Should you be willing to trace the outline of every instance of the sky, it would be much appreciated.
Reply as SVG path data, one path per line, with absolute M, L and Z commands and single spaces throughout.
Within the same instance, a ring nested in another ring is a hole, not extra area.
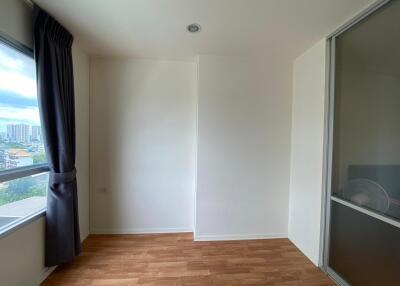
M 6 132 L 6 124 L 19 123 L 24 123 L 30 125 L 40 125 L 40 120 L 37 100 L 35 66 L 33 58 L 21 53 L 10 47 L 0 42 L 0 132 Z

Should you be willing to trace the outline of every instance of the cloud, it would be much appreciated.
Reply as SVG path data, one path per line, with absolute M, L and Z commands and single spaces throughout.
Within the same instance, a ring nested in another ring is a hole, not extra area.
M 22 70 L 24 66 L 24 62 L 22 60 L 15 57 L 13 57 L 9 55 L 5 51 L 10 48 L 3 46 L 5 45 L 0 45 L 0 66 L 4 66 L 3 67 L 15 70 Z
M 0 123 L 1 121 L 5 121 L 8 123 L 24 123 L 32 125 L 40 125 L 40 122 L 39 109 L 36 107 L 17 108 L 9 106 L 0 105 Z
M 5 71 L 0 67 L 0 89 L 11 91 L 19 94 L 24 97 L 35 98 L 37 97 L 36 82 L 34 79 L 25 76 L 21 74 L 15 72 Z
M 30 57 L 15 50 L 6 45 L 0 43 L 0 131 L 4 130 L 4 129 L 7 124 L 18 123 L 23 123 L 31 125 L 39 125 L 40 123 L 39 111 L 37 105 L 37 94 L 35 72 L 34 60 Z
M 18 94 L 23 97 L 36 98 L 37 94 L 35 72 L 34 63 L 33 59 L 7 46 L 0 44 L 0 89 L 13 92 Z
M 35 98 L 23 97 L 19 94 L 9 91 L 1 90 L 0 88 L 0 105 L 10 106 L 18 108 L 30 107 L 31 106 L 37 107 L 38 105 L 38 98 Z

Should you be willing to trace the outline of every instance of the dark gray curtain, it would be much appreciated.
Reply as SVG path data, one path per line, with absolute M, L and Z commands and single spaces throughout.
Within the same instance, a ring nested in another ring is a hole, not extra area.
M 72 35 L 47 13 L 35 5 L 34 10 L 34 52 L 36 64 L 39 106 L 41 116 L 46 153 L 50 169 L 49 189 L 47 199 L 46 224 L 46 248 L 45 262 L 46 266 L 52 266 L 70 262 L 80 251 L 80 241 L 78 217 L 77 187 L 75 165 L 75 127 L 73 69 L 71 48 L 73 40 Z

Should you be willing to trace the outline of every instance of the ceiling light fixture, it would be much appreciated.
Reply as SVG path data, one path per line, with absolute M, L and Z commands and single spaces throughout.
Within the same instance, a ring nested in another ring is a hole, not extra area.
M 200 32 L 201 28 L 202 27 L 198 24 L 195 23 L 191 24 L 187 26 L 187 30 L 191 33 L 196 33 Z

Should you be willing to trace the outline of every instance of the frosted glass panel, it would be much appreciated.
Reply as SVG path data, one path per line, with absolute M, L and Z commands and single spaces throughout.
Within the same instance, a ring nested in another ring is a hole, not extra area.
M 330 247 L 329 266 L 333 269 L 344 279 L 353 286 L 396 286 L 400 285 L 399 269 L 400 261 L 400 229 L 340 204 L 332 201 L 331 232 Z
M 335 94 L 332 190 L 334 195 L 364 207 L 394 218 L 400 219 L 400 47 L 400 1 L 394 1 L 386 6 L 336 38 L 336 49 Z
M 395 220 L 400 220 L 400 1 L 392 1 L 380 9 L 335 38 L 334 114 L 333 123 L 332 186 L 332 195 Z M 331 200 L 331 211 L 329 255 L 328 266 L 352 286 L 400 286 L 399 266 L 400 262 L 400 229 L 377 218 Z

